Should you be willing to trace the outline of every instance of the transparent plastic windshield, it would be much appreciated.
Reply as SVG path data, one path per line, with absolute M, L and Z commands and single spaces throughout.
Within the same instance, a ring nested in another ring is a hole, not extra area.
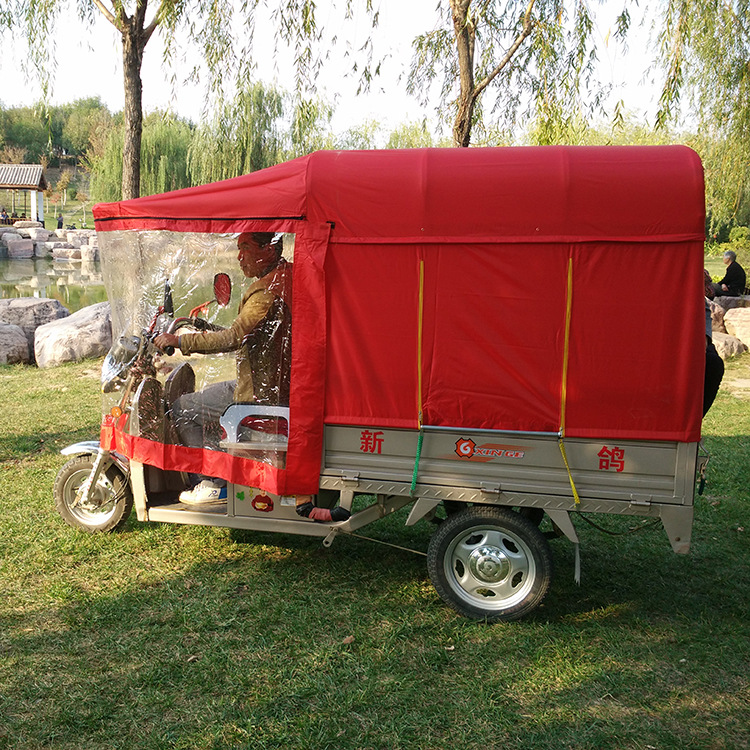
M 103 276 L 112 308 L 113 346 L 103 366 L 104 413 L 114 416 L 117 431 L 164 444 L 201 448 L 244 457 L 284 468 L 289 431 L 289 396 L 291 373 L 291 305 L 294 235 L 269 232 L 213 234 L 128 230 L 100 234 Z M 221 461 L 211 460 L 212 475 L 221 470 Z

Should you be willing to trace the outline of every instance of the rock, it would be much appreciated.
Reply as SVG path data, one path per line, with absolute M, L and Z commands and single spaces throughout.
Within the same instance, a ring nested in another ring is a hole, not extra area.
M 748 347 L 743 342 L 736 338 L 727 334 L 717 332 L 712 334 L 712 339 L 716 349 L 722 359 L 727 359 L 739 355 L 748 350 Z
M 29 258 L 33 257 L 34 248 L 32 239 L 19 239 L 17 240 L 9 240 L 7 244 L 8 256 L 10 258 Z
M 66 318 L 53 321 L 38 328 L 35 336 L 34 351 L 37 364 L 40 368 L 48 368 L 67 362 L 104 356 L 110 348 L 112 341 L 110 307 L 109 302 L 102 302 L 82 309 Z
M 58 240 L 59 241 L 45 241 L 35 242 L 34 247 L 34 256 L 40 258 L 52 258 L 54 249 L 59 247 L 63 247 L 65 244 Z
M 15 240 L 23 239 L 22 235 L 17 232 L 13 231 L 4 231 L 0 236 L 0 242 L 5 245 L 7 245 L 8 241 Z
M 725 313 L 724 318 L 724 322 L 727 333 L 741 340 L 746 346 L 750 347 L 750 308 L 733 308 Z
M 67 243 L 73 247 L 80 248 L 83 243 L 84 245 L 84 240 L 78 232 L 72 230 L 67 232 Z
M 750 306 L 750 299 L 746 297 L 733 297 L 723 296 L 721 297 L 715 297 L 713 302 L 721 307 L 725 312 L 731 309 L 747 307 Z
M 57 247 L 52 250 L 53 259 L 58 260 L 81 260 L 81 249 L 68 246 Z
M 47 241 L 53 233 L 49 230 L 42 228 L 33 228 L 28 230 L 29 238 L 36 241 Z
M 80 256 L 82 261 L 92 262 L 96 260 L 98 255 L 98 251 L 96 247 L 92 247 L 87 245 L 80 247 Z
M 711 315 L 712 331 L 724 333 L 727 333 L 724 323 L 724 310 L 721 306 L 710 300 L 708 302 Z
M 17 229 L 43 228 L 43 224 L 37 221 L 23 220 L 18 220 L 13 223 L 14 228 Z
M 36 329 L 40 326 L 69 315 L 69 311 L 58 301 L 54 299 L 26 297 L 27 298 L 0 299 L 0 323 L 4 323 L 19 326 L 23 331 L 27 340 L 27 350 L 31 355 L 34 350 L 34 336 Z
M 29 345 L 25 334 L 23 330 L 20 326 L 0 323 L 0 365 L 20 363 L 25 364 L 29 362 Z

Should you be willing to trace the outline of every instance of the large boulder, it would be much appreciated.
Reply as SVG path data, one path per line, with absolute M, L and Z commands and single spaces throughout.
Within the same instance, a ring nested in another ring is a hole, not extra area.
M 13 230 L 7 229 L 0 232 L 0 241 L 2 244 L 7 246 L 8 241 L 24 239 L 21 234 Z
M 712 300 L 708 300 L 710 310 L 711 318 L 712 331 L 716 332 L 727 333 L 724 323 L 724 309 L 713 301 Z
M 9 258 L 32 258 L 34 253 L 34 245 L 32 239 L 12 239 L 7 242 L 7 252 Z
M 35 357 L 39 368 L 48 368 L 67 362 L 103 356 L 110 349 L 112 342 L 110 307 L 109 302 L 102 302 L 85 308 L 63 319 L 53 321 L 37 328 L 34 346 Z
M 10 299 L 0 299 L 0 322 L 19 326 L 24 331 L 28 344 L 29 351 L 31 356 L 34 350 L 34 337 L 36 329 L 40 326 L 69 315 L 69 311 L 56 299 L 25 297 Z
M 28 234 L 29 238 L 35 241 L 47 241 L 54 233 L 50 230 L 48 230 L 42 227 L 37 228 L 33 228 L 26 230 Z
M 748 350 L 748 347 L 741 341 L 735 337 L 715 331 L 712 335 L 712 340 L 719 355 L 725 360 L 739 355 Z
M 30 358 L 28 341 L 22 328 L 16 325 L 13 325 L 0 323 L 0 365 L 20 363 L 24 364 L 28 363 Z
M 721 307 L 725 312 L 731 309 L 742 308 L 750 306 L 750 299 L 743 296 L 736 297 L 726 296 L 720 296 L 714 298 L 713 302 Z
M 750 348 L 750 308 L 735 308 L 726 312 L 724 316 L 724 322 L 727 333 L 739 339 Z

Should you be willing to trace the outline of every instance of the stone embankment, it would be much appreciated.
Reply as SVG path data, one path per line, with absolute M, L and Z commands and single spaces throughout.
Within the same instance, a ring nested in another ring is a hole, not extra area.
M 15 259 L 48 258 L 59 260 L 72 260 L 93 261 L 98 259 L 98 244 L 95 229 L 68 229 L 46 230 L 41 223 L 32 221 L 17 221 L 14 225 L 0 226 L 0 257 Z

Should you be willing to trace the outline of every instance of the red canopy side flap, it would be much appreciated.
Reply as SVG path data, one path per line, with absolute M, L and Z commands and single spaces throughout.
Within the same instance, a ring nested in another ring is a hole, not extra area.
M 637 439 L 692 441 L 699 439 L 705 343 L 701 304 L 685 304 L 685 300 L 701 300 L 702 256 L 694 243 L 598 244 L 575 247 L 574 252 L 572 312 L 567 390 L 566 435 L 581 437 L 606 436 Z M 645 268 L 649 271 L 649 278 L 642 277 Z
M 488 245 L 431 246 L 425 249 L 425 299 L 423 340 L 424 420 L 425 425 L 537 431 L 556 431 L 559 426 L 559 399 L 561 378 L 565 312 L 565 285 L 566 254 L 557 246 Z
M 328 351 L 325 383 L 326 395 L 326 422 L 330 424 L 350 424 L 410 428 L 417 427 L 417 326 L 418 304 L 418 251 L 415 246 L 389 245 L 337 245 L 332 242 L 326 264 L 326 289 L 328 305 Z

